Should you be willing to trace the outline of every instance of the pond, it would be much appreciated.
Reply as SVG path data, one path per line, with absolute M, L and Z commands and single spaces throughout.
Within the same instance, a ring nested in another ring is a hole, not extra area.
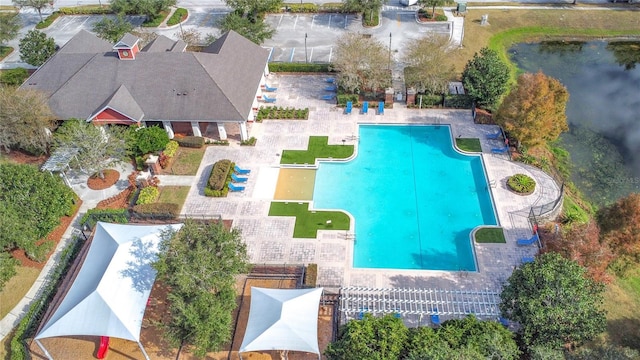
M 512 61 L 524 72 L 541 71 L 560 80 L 568 89 L 570 97 L 567 107 L 567 116 L 570 130 L 561 136 L 560 146 L 569 151 L 573 165 L 571 172 L 572 179 L 585 196 L 597 205 L 608 204 L 632 192 L 640 192 L 640 42 L 626 41 L 591 41 L 587 42 L 573 41 L 555 41 L 529 44 L 518 44 L 509 50 Z

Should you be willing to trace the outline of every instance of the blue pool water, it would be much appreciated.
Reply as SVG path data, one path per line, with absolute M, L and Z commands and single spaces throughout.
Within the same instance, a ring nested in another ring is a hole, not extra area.
M 345 163 L 321 162 L 316 177 L 313 199 L 315 209 L 343 209 L 354 215 L 356 239 L 354 251 L 354 267 L 363 268 L 424 269 L 435 270 L 476 271 L 475 256 L 468 235 L 477 225 L 497 225 L 492 201 L 488 190 L 481 157 L 461 155 L 452 148 L 450 128 L 446 126 L 401 126 L 361 125 L 357 158 Z

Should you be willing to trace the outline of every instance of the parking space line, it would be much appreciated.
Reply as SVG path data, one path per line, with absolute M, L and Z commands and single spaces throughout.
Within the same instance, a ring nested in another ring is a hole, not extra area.
M 331 26 L 331 22 L 332 16 L 330 13 L 329 17 L 328 28 L 332 27 Z
M 295 48 L 292 48 L 289 62 L 293 62 L 294 52 L 295 54 Z
M 331 63 L 332 52 L 333 48 L 331 46 L 330 51 L 328 62 Z
M 348 15 L 345 14 L 344 16 L 345 16 L 344 23 L 344 27 L 346 30 L 348 23 Z
M 315 26 L 314 25 L 314 22 L 316 15 L 314 15 L 312 16 L 312 20 L 311 27 Z
M 299 15 L 296 15 L 296 17 L 293 28 L 295 31 L 297 23 Z
M 272 57 L 274 49 L 274 47 L 271 47 L 270 50 L 268 58 L 268 62 L 271 62 Z
M 283 19 L 283 14 L 282 16 L 281 14 L 280 19 L 277 26 L 276 27 L 276 28 L 280 28 L 279 27 Z
M 308 61 L 311 62 L 312 62 L 313 52 L 314 48 L 312 46 L 310 54 Z

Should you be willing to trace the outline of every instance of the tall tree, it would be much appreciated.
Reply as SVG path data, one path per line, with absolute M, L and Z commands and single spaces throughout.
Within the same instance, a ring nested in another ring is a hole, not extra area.
M 243 17 L 245 17 L 254 23 L 261 21 L 265 13 L 279 11 L 283 5 L 283 0 L 225 0 L 227 6 L 233 8 L 237 13 Z
M 1 45 L 13 39 L 17 36 L 20 29 L 21 25 L 20 17 L 18 11 L 13 13 L 0 13 L 0 45 Z
M 343 8 L 348 11 L 362 12 L 364 14 L 369 14 L 369 21 L 372 21 L 373 17 L 373 14 L 379 12 L 383 4 L 383 0 L 343 0 Z
M 71 119 L 66 121 L 55 131 L 53 145 L 54 149 L 75 148 L 79 151 L 70 165 L 70 166 L 92 176 L 104 177 L 104 170 L 109 168 L 125 159 L 125 128 L 115 126 L 109 127 L 98 127 L 84 120 L 76 119 Z
M 104 17 L 99 21 L 94 24 L 92 29 L 97 35 L 97 36 L 114 44 L 122 38 L 126 33 L 131 32 L 134 28 L 132 24 L 124 18 L 123 14 L 118 14 L 115 19 L 110 17 Z
M 561 348 L 566 345 L 580 344 L 592 339 L 604 330 L 606 325 L 605 311 L 603 309 L 603 298 L 604 286 L 586 276 L 586 270 L 575 262 L 565 259 L 558 253 L 548 253 L 540 256 L 535 262 L 526 264 L 513 272 L 501 294 L 500 310 L 506 318 L 516 321 L 521 325 L 519 330 L 522 340 L 527 347 L 539 345 L 555 348 Z
M 377 90 L 391 85 L 391 74 L 389 68 L 388 49 L 381 43 L 371 38 L 365 37 L 360 34 L 354 33 L 347 33 L 338 39 L 335 50 L 335 55 L 332 68 L 338 71 L 338 84 L 348 92 L 355 93 L 361 90 L 368 89 Z
M 167 11 L 172 6 L 176 6 L 176 0 L 112 0 L 110 3 L 110 8 L 115 14 L 144 15 L 150 19 L 156 17 L 163 11 Z
M 447 36 L 435 35 L 430 35 L 419 39 L 409 40 L 406 49 L 406 54 L 403 61 L 408 65 L 405 69 L 405 81 L 408 86 L 415 87 L 418 92 L 423 92 L 433 94 L 441 94 L 447 91 L 449 81 L 455 77 L 455 74 L 453 65 L 447 65 L 449 53 L 449 40 Z
M 626 197 L 620 199 L 615 203 L 600 210 L 598 214 L 598 221 L 602 229 L 602 237 L 611 247 L 616 257 L 616 269 L 620 275 L 624 275 L 625 270 L 632 265 L 637 264 L 640 260 L 640 194 L 636 193 L 632 193 Z
M 568 130 L 566 115 L 566 106 L 569 95 L 567 90 L 557 79 L 546 76 L 541 72 L 534 74 L 527 73 L 519 76 L 516 87 L 509 93 L 500 106 L 495 117 L 496 122 L 524 145 L 531 147 L 538 146 L 557 139 L 562 132 Z
M 0 131 L 0 145 L 7 152 L 12 148 L 19 148 L 35 154 L 45 153 L 48 147 L 50 140 L 49 132 L 53 128 L 55 117 L 49 108 L 47 98 L 43 93 L 33 90 L 23 90 L 0 86 Z
M 55 52 L 55 43 L 53 38 L 47 37 L 45 33 L 37 30 L 31 30 L 19 41 L 19 47 L 21 55 L 21 60 L 33 66 L 39 66 L 45 63 Z
M 435 19 L 435 8 L 437 7 L 441 7 L 445 5 L 447 5 L 453 2 L 452 0 L 419 0 L 418 3 L 423 6 L 428 6 L 432 7 L 432 15 Z
M 466 65 L 462 75 L 462 80 L 467 93 L 475 98 L 479 106 L 492 110 L 497 106 L 504 93 L 508 90 L 509 78 L 510 75 L 508 66 L 503 62 L 495 51 L 488 48 L 482 48 L 479 53 L 475 53 L 473 59 L 469 61 Z
M 221 222 L 204 224 L 188 219 L 179 232 L 164 234 L 159 257 L 154 267 L 158 272 L 159 279 L 170 287 L 169 306 L 170 320 L 165 324 L 167 340 L 175 346 L 192 345 L 195 349 L 194 353 L 198 356 L 203 356 L 206 352 L 218 350 L 231 339 L 232 321 L 232 313 L 236 306 L 234 284 L 236 275 L 247 272 L 249 268 L 246 246 L 242 240 L 238 229 L 227 230 Z
M 219 24 L 221 32 L 226 32 L 232 30 L 238 33 L 256 44 L 262 44 L 267 39 L 271 38 L 275 32 L 268 24 L 261 20 L 256 22 L 253 22 L 249 19 L 240 15 L 236 12 L 231 12 L 222 18 Z
M 22 8 L 23 7 L 29 7 L 34 9 L 38 12 L 40 19 L 41 23 L 43 21 L 42 12 L 42 10 L 50 6 L 50 0 L 13 0 L 13 3 L 17 6 Z

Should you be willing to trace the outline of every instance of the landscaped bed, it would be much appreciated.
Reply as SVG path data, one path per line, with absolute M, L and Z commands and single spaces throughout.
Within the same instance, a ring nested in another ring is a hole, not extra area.
M 318 210 L 308 211 L 309 203 L 305 202 L 301 203 L 287 202 L 272 202 L 269 211 L 269 216 L 296 216 L 293 238 L 316 238 L 317 234 L 317 230 L 350 230 L 350 220 L 347 214 L 339 211 L 322 211 Z
M 482 152 L 481 144 L 479 139 L 477 138 L 456 138 L 456 144 L 459 149 L 463 151 L 470 152 Z
M 203 158 L 206 147 L 198 148 L 191 148 L 180 146 L 178 149 L 176 154 L 171 161 L 170 165 L 165 169 L 163 169 L 162 174 L 167 175 L 196 175 L 198 169 Z
M 505 240 L 503 229 L 498 227 L 484 227 L 477 230 L 475 234 L 475 239 L 477 243 L 506 243 L 506 238 Z
M 328 136 L 310 136 L 307 150 L 283 150 L 282 157 L 280 163 L 283 164 L 314 164 L 317 158 L 322 158 L 345 159 L 353 155 L 354 149 L 354 145 L 328 145 Z

